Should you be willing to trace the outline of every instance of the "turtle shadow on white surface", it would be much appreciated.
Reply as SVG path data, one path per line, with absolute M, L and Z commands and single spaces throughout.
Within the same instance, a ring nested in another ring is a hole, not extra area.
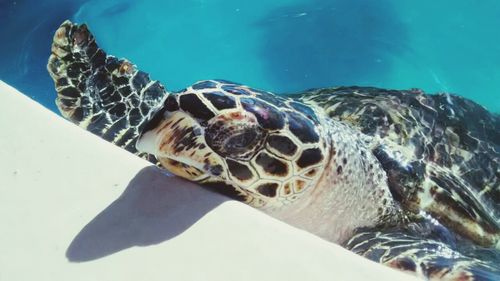
M 98 259 L 135 246 L 147 246 L 161 243 L 174 237 L 185 231 L 211 210 L 229 199 L 204 189 L 199 186 L 174 176 L 168 175 L 158 168 L 151 166 L 143 169 L 133 178 L 121 196 L 93 219 L 76 235 L 67 250 L 66 255 L 70 262 L 83 262 Z

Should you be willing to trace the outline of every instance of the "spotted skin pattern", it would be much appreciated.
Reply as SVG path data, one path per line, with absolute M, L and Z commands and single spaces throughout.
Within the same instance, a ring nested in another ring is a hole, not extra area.
M 427 95 L 418 90 L 398 91 L 366 87 L 343 87 L 311 90 L 296 94 L 280 96 L 264 91 L 222 80 L 201 81 L 179 92 L 169 94 L 161 84 L 126 60 L 113 57 L 98 48 L 94 38 L 85 25 L 76 25 L 66 20 L 55 33 L 48 69 L 58 93 L 56 102 L 63 116 L 91 132 L 180 176 L 199 183 L 260 209 L 275 217 L 329 240 L 338 243 L 365 257 L 431 280 L 494 280 L 500 276 L 500 271 L 496 262 L 480 260 L 474 251 L 475 247 L 499 247 L 500 183 L 500 119 L 469 100 L 451 95 Z

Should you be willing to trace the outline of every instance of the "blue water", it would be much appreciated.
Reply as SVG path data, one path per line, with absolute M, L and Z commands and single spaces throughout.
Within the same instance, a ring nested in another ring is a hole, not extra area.
M 365 0 L 225 0 L 115 1 L 111 0 L 77 1 L 0 1 L 0 79 L 10 83 L 49 108 L 55 110 L 53 85 L 45 69 L 53 32 L 64 19 L 88 23 L 99 43 L 109 54 L 127 58 L 172 90 L 180 89 L 198 80 L 214 78 L 222 78 L 281 93 L 325 86 L 352 85 L 369 85 L 397 89 L 420 88 L 430 92 L 448 91 L 468 97 L 494 111 L 500 111 L 500 0 L 443 0 L 439 1 Z

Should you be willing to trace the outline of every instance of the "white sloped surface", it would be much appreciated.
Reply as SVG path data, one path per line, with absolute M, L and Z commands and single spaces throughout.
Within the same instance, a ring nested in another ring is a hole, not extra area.
M 59 117 L 0 81 L 0 280 L 271 280 L 408 280 L 412 277 L 366 260 L 353 254 L 338 246 L 282 223 L 243 204 L 229 200 L 152 167 L 146 162 L 84 131 Z

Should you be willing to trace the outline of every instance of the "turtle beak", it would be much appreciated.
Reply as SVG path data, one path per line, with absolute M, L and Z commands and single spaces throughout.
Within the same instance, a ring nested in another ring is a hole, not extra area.
M 158 127 L 163 123 L 166 118 L 166 110 L 158 110 L 153 114 L 147 122 L 145 126 L 140 134 L 136 143 L 136 149 L 140 152 L 145 152 L 154 155 L 158 155 L 158 142 L 160 141 L 158 133 Z
M 206 143 L 204 136 L 204 128 L 193 118 L 188 114 L 181 111 L 172 112 L 168 112 L 157 113 L 149 122 L 139 137 L 135 147 L 140 151 L 155 155 L 162 165 L 166 169 L 175 174 L 191 180 L 198 181 L 206 178 L 210 176 L 221 178 L 227 177 L 223 172 L 222 159 L 216 155 Z
M 141 152 L 145 152 L 153 155 L 157 155 L 158 153 L 158 147 L 159 137 L 155 130 L 152 130 L 141 133 L 136 143 L 136 149 Z

